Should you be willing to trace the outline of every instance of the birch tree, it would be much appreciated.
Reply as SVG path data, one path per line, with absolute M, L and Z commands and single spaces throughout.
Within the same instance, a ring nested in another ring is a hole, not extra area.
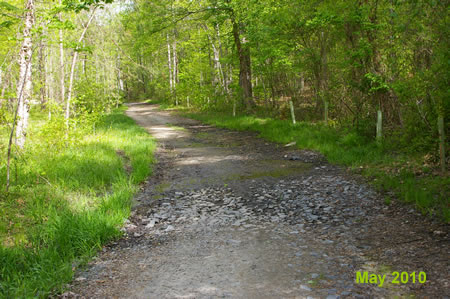
M 59 64 L 60 72 L 60 89 L 61 89 L 60 93 L 61 99 L 61 103 L 64 103 L 65 97 L 65 74 L 64 55 L 63 34 L 63 29 L 59 27 L 59 45 L 60 65 Z M 62 22 L 62 16 L 60 12 L 59 15 L 59 21 Z M 59 4 L 62 5 L 62 0 L 59 0 Z
M 16 143 L 20 148 L 24 147 L 26 139 L 28 124 L 30 104 L 29 103 L 31 98 L 32 92 L 32 35 L 31 31 L 34 24 L 34 0 L 27 0 L 25 7 L 25 13 L 23 35 L 23 40 L 19 55 L 19 63 L 20 73 L 17 88 L 17 116 Z
M 87 30 L 93 19 L 95 15 L 95 12 L 97 8 L 97 6 L 92 9 L 91 13 L 87 22 L 84 26 L 82 33 L 74 50 L 71 67 L 69 83 L 68 92 L 66 103 L 65 117 L 66 123 L 66 127 L 69 128 L 70 109 L 72 94 L 74 78 L 75 69 L 77 61 L 79 50 L 79 46 L 83 40 L 86 34 Z

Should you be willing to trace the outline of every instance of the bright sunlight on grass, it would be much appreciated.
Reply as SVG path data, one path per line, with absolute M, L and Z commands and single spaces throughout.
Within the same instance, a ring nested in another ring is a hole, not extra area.
M 10 298 L 37 297 L 47 297 L 50 291 L 62 289 L 64 283 L 71 280 L 76 265 L 81 265 L 108 241 L 120 236 L 120 227 L 129 215 L 132 195 L 137 191 L 137 185 L 145 179 L 150 173 L 155 142 L 145 131 L 124 114 L 124 109 L 119 109 L 102 118 L 94 133 L 81 137 L 73 144 L 58 150 L 42 146 L 32 146 L 13 159 L 12 186 L 9 194 L 1 193 L 0 208 L 2 212 L 0 218 L 0 297 Z M 5 184 L 5 167 L 0 168 L 2 192 Z M 36 113 L 34 122 L 38 122 L 43 116 Z M 39 139 L 43 137 L 31 134 L 31 138 Z M 125 169 L 126 163 L 130 169 L 129 174 Z M 35 140 L 34 144 L 39 144 L 39 140 Z

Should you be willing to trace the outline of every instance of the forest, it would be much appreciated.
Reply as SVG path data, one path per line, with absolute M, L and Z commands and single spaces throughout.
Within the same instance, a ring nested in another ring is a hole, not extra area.
M 160 108 L 221 127 L 244 131 L 255 131 L 266 140 L 321 152 L 331 163 L 345 166 L 367 178 L 384 196 L 386 205 L 399 201 L 412 205 L 425 216 L 447 224 L 450 220 L 449 138 L 450 94 L 450 28 L 449 1 L 425 0 L 276 0 L 61 0 L 57 1 L 7 0 L 0 3 L 0 297 L 44 297 L 62 292 L 78 267 L 85 264 L 106 243 L 121 236 L 120 228 L 130 214 L 131 200 L 151 173 L 156 141 L 125 114 L 126 103 L 134 102 L 159 104 Z

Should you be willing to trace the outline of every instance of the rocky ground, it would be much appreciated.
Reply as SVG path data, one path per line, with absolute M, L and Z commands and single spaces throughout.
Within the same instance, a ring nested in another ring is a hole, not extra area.
M 387 298 L 398 296 L 412 296 L 428 298 L 449 298 L 449 227 L 420 216 L 412 207 L 399 204 L 385 205 L 382 195 L 370 188 L 366 182 L 342 168 L 328 164 L 320 154 L 305 150 L 301 151 L 263 141 L 252 134 L 218 129 L 160 111 L 152 105 L 131 105 L 128 114 L 158 139 L 159 145 L 154 173 L 136 199 L 135 207 L 124 228 L 125 237 L 107 246 L 85 271 L 79 272 L 71 288 L 63 297 L 110 298 Z M 427 283 L 392 284 L 393 271 L 426 272 Z M 374 283 L 358 284 L 355 280 L 357 271 L 367 271 L 371 274 L 388 275 L 382 287 Z

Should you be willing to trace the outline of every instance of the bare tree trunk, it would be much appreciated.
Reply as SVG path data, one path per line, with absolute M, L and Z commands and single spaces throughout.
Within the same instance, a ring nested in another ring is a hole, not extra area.
M 325 36 L 324 32 L 321 32 L 321 38 L 319 39 L 320 43 L 320 55 L 321 59 L 320 63 L 319 82 L 319 92 L 323 102 L 324 106 L 324 121 L 327 126 L 328 124 L 328 110 L 329 106 L 327 90 L 328 84 L 328 57 L 326 41 L 328 39 Z
M 173 81 L 173 87 L 175 88 L 178 82 L 178 66 L 177 47 L 177 41 L 175 40 L 172 47 L 173 61 L 173 77 L 172 75 Z
M 47 99 L 48 99 L 53 102 L 55 99 L 55 80 L 54 76 L 50 76 L 48 79 L 47 90 Z M 53 52 L 52 47 L 49 47 L 48 50 L 49 51 L 48 56 L 49 57 L 48 62 L 48 70 L 50 70 L 50 72 L 53 72 L 54 61 L 54 57 L 56 56 Z M 48 119 L 50 120 L 52 115 L 51 114 L 51 110 L 49 107 L 48 112 Z
M 214 57 L 213 60 L 214 71 L 213 78 L 213 84 L 216 88 L 217 91 L 217 89 L 218 85 L 219 81 L 222 86 L 222 90 L 228 93 L 228 92 L 225 80 L 222 66 L 220 60 L 220 52 L 219 50 L 214 43 L 214 41 L 208 34 L 208 38 L 210 42 L 213 52 Z
M 121 67 L 120 60 L 121 62 L 120 53 L 116 58 L 116 64 L 117 76 L 118 92 L 119 96 L 120 94 L 120 93 L 124 91 L 124 83 L 122 77 Z
M 250 52 L 248 47 L 242 45 L 240 34 L 240 27 L 236 20 L 232 16 L 232 23 L 234 40 L 237 50 L 239 58 L 240 65 L 239 84 L 242 89 L 242 99 L 244 103 L 247 107 L 249 109 L 255 106 L 253 99 L 253 94 L 251 81 L 252 77 L 251 72 L 251 63 Z
M 75 49 L 74 48 L 74 52 L 72 60 L 70 76 L 69 83 L 68 94 L 66 104 L 65 118 L 66 120 L 66 128 L 69 128 L 70 106 L 72 94 L 74 76 L 76 63 L 77 61 L 79 44 L 82 42 L 89 26 L 94 17 L 95 13 L 97 7 L 94 7 L 89 18 L 87 23 L 86 24 L 78 41 L 78 43 Z
M 301 94 L 303 93 L 305 85 L 304 75 L 303 72 L 300 75 L 300 90 Z
M 176 88 L 178 81 L 178 63 L 177 50 L 177 46 L 176 35 L 172 47 L 172 53 L 173 57 L 172 61 L 173 67 L 172 71 L 173 71 L 172 79 L 173 85 L 173 94 L 175 98 L 176 104 L 177 105 L 178 105 L 178 101 L 177 97 Z
M 46 73 L 45 59 L 46 61 L 45 52 L 45 46 L 43 41 L 41 38 L 39 45 L 39 71 L 40 91 L 40 101 L 42 108 L 45 108 L 46 102 Z
M 173 93 L 173 80 L 172 61 L 171 52 L 171 48 L 169 36 L 167 33 L 167 39 L 168 57 L 168 61 L 169 77 L 169 81 L 170 91 L 172 95 Z
M 60 102 L 61 100 L 61 104 L 63 104 L 65 100 L 65 75 L 64 56 L 63 36 L 63 30 L 59 28 L 59 40 L 60 60 L 60 81 L 61 97 Z M 61 12 L 59 16 L 60 21 L 62 22 Z M 61 5 L 63 0 L 59 0 L 59 4 Z
M 220 59 L 222 52 L 222 45 L 220 37 L 220 33 L 219 26 L 217 23 L 215 30 L 216 28 L 216 32 L 218 43 L 219 48 L 218 49 L 218 53 L 219 61 L 218 59 L 219 65 L 220 75 L 222 76 L 223 84 L 224 89 L 227 94 L 229 94 L 229 90 L 226 77 L 223 68 L 221 61 L 220 63 Z
M 23 148 L 25 143 L 27 131 L 29 114 L 29 103 L 32 92 L 32 69 L 31 65 L 32 51 L 32 41 L 31 30 L 34 24 L 34 0 L 27 0 L 26 6 L 25 21 L 23 33 L 23 41 L 19 56 L 19 63 L 20 71 L 19 80 L 17 86 L 18 108 L 18 117 L 16 135 L 16 144 L 21 148 Z

